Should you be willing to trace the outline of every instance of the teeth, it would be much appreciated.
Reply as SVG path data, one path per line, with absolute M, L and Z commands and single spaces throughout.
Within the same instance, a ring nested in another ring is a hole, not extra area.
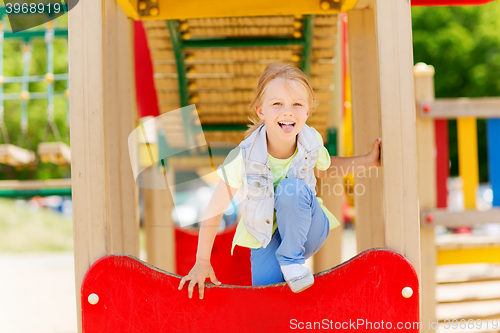
M 293 122 L 278 122 L 281 124 L 292 125 L 295 123 Z

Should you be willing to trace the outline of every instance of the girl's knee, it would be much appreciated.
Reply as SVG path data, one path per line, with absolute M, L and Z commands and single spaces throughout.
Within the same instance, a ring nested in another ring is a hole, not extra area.
M 288 201 L 294 202 L 301 196 L 307 195 L 309 191 L 308 190 L 309 188 L 305 182 L 300 179 L 294 178 L 284 178 L 277 186 L 275 192 L 275 205 L 279 200 L 279 202 Z

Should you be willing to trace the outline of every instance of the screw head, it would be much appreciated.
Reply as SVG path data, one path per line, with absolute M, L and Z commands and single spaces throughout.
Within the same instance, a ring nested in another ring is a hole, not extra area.
M 426 113 L 430 111 L 431 110 L 431 106 L 428 104 L 424 104 L 423 107 L 423 111 Z
M 331 7 L 331 5 L 329 1 L 321 1 L 320 6 L 322 10 L 329 10 Z
M 88 296 L 88 302 L 93 305 L 97 304 L 99 300 L 99 296 L 97 294 L 93 293 Z
M 432 223 L 434 219 L 434 218 L 433 214 L 427 214 L 426 217 L 426 222 L 428 223 Z
M 413 295 L 413 291 L 412 288 L 408 287 L 406 287 L 402 289 L 402 293 L 403 297 L 408 298 L 409 298 Z
M 153 7 L 149 9 L 149 14 L 152 16 L 157 16 L 159 13 L 159 9 L 157 7 Z

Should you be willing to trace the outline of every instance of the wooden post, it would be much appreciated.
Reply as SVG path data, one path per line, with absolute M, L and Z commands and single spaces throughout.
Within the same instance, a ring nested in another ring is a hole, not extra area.
M 417 117 L 418 180 L 420 210 L 430 210 L 436 208 L 437 204 L 436 167 L 436 149 L 435 128 L 434 119 L 424 118 Z M 435 280 L 437 255 L 436 251 L 434 227 L 425 227 L 420 229 L 421 235 L 421 247 L 422 269 L 421 274 L 422 322 L 425 323 L 436 321 L 436 278 Z M 423 63 L 419 63 L 414 67 L 415 83 L 415 90 L 416 100 L 434 100 L 434 68 Z M 422 332 L 435 332 L 435 330 L 424 324 Z
M 383 209 L 385 224 L 385 238 L 387 247 L 404 255 L 412 263 L 420 279 L 420 233 L 418 203 L 416 127 L 416 115 L 413 70 L 411 18 L 410 3 L 406 1 L 375 1 L 375 22 L 377 39 L 378 68 L 380 85 L 379 108 L 379 121 L 382 137 Z
M 377 67 L 377 51 L 374 10 L 373 6 L 362 9 L 351 10 L 348 14 L 349 45 L 352 89 L 353 118 L 354 156 L 368 153 L 372 144 L 380 135 L 378 113 L 379 85 Z M 385 229 L 382 211 L 382 171 L 378 169 L 372 169 L 367 172 L 358 174 L 355 178 L 356 189 L 355 198 L 357 251 L 361 252 L 374 247 L 385 247 Z
M 157 267 L 170 272 L 176 273 L 175 248 L 175 226 L 172 217 L 172 212 L 174 205 L 173 198 L 168 188 L 163 190 L 155 189 L 142 189 L 144 202 L 143 221 L 143 225 L 146 235 L 146 242 L 147 262 Z M 169 168 L 169 180 L 173 181 L 173 168 Z
M 118 4 L 113 1 L 81 1 L 69 14 L 70 90 L 71 116 L 72 183 L 76 290 L 78 331 L 82 332 L 80 293 L 81 284 L 86 271 L 96 260 L 108 254 L 120 252 L 138 256 L 139 251 L 138 232 L 137 187 L 134 181 L 128 153 L 127 138 L 134 127 L 135 112 L 133 66 L 133 33 L 131 21 L 127 19 Z
M 331 230 L 329 235 L 321 249 L 315 254 L 313 263 L 314 273 L 323 271 L 338 265 L 342 262 L 342 235 L 344 224 L 342 212 L 342 207 L 343 193 L 336 195 L 334 189 L 339 188 L 343 188 L 343 177 L 329 178 L 318 179 L 319 194 L 323 200 L 324 206 L 336 217 L 341 225 Z M 337 27 L 336 58 L 334 77 L 334 82 L 333 107 L 328 119 L 328 128 L 337 128 L 337 156 L 343 156 L 342 143 L 342 125 L 342 100 L 341 96 L 343 91 L 342 64 L 342 54 L 341 50 L 342 40 L 342 24 L 340 19 L 337 19 Z

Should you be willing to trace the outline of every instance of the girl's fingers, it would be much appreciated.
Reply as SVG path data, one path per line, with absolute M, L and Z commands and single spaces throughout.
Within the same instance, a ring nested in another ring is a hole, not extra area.
M 186 277 L 185 275 L 181 280 L 179 285 L 178 290 L 181 290 L 183 286 L 188 279 L 187 275 Z
M 198 283 L 199 293 L 199 298 L 202 299 L 203 299 L 204 295 L 204 282 L 200 282 L 202 283 Z
M 188 287 L 188 297 L 191 298 L 192 298 L 193 290 L 197 282 L 195 280 L 191 280 Z
M 210 278 L 212 282 L 213 283 L 217 285 L 220 285 L 221 283 L 216 277 L 214 272 L 210 272 Z

